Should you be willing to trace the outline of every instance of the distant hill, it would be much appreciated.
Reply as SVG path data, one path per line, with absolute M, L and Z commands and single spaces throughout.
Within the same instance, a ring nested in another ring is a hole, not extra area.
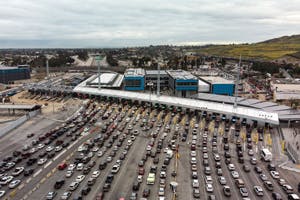
M 284 58 L 286 56 L 295 58 L 300 60 L 300 35 L 294 35 L 290 36 L 285 36 L 268 40 L 261 42 L 250 44 L 242 44 L 220 45 L 210 45 L 202 47 L 195 49 L 196 52 L 212 55 L 231 57 L 237 57 L 241 54 L 243 58 L 250 58 L 264 60 L 275 60 Z

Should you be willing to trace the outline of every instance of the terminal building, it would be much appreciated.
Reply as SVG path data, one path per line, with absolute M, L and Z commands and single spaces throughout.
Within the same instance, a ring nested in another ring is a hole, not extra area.
M 0 83 L 8 84 L 13 83 L 15 82 L 13 81 L 19 80 L 30 79 L 30 69 L 28 65 L 25 66 L 13 67 L 0 66 Z
M 176 96 L 183 97 L 188 97 L 197 93 L 198 93 L 198 78 L 190 73 L 186 71 L 182 70 L 168 70 L 166 71 L 169 76 L 169 86 L 172 90 L 174 95 Z
M 169 84 L 169 76 L 165 70 L 159 70 L 161 71 L 155 70 L 146 70 L 145 78 L 145 82 L 147 89 L 153 89 L 157 88 L 158 78 L 159 75 L 160 84 L 160 88 L 163 89 L 168 88 Z
M 218 76 L 200 76 L 200 79 L 205 82 L 210 84 L 210 90 L 212 94 L 215 94 L 233 96 L 234 94 L 235 88 L 235 84 L 233 80 L 228 80 Z
M 129 68 L 131 69 L 127 69 L 124 75 L 124 88 L 125 90 L 134 91 L 143 91 L 145 88 L 145 70 L 140 68 Z

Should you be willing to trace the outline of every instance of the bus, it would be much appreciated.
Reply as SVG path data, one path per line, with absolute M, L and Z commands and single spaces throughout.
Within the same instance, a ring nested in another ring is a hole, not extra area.
M 272 159 L 272 153 L 268 150 L 270 149 L 265 148 L 261 150 L 261 156 L 264 161 L 271 161 Z

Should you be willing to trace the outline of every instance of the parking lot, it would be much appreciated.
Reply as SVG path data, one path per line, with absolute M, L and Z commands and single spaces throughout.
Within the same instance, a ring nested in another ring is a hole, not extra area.
M 26 138 L 26 145 L 14 151 L 13 155 L 7 155 L 1 164 L 1 191 L 5 191 L 4 196 L 10 199 L 122 199 L 185 199 L 274 199 L 274 195 L 286 200 L 289 193 L 298 193 L 298 187 L 299 173 L 286 173 L 271 163 L 261 160 L 261 150 L 268 146 L 268 142 L 264 134 L 264 127 L 243 119 L 231 118 L 213 113 L 191 111 L 173 107 L 131 104 L 125 101 L 121 103 L 89 101 L 81 112 L 73 118 L 54 129 L 42 131 L 34 136 Z

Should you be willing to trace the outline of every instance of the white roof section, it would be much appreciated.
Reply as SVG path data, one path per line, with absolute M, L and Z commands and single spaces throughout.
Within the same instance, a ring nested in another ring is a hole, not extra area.
M 141 68 L 130 68 L 126 70 L 124 74 L 125 77 L 139 77 L 143 76 L 141 77 L 145 76 L 145 70 Z
M 115 73 L 103 73 L 101 74 L 100 75 L 100 80 L 101 84 L 108 84 L 114 80 L 114 78 L 118 75 Z M 91 83 L 96 84 L 98 84 L 98 76 L 92 81 L 91 82 Z
M 212 84 L 234 84 L 234 81 L 233 80 L 229 80 L 221 77 L 219 76 L 200 76 L 201 79 L 205 81 L 210 82 Z
M 236 108 L 232 105 L 219 103 L 200 100 L 194 99 L 182 98 L 178 97 L 161 95 L 161 96 L 145 93 L 141 93 L 128 91 L 124 91 L 107 89 L 102 89 L 100 90 L 96 88 L 91 88 L 78 86 L 72 91 L 76 92 L 95 95 L 100 95 L 105 96 L 122 98 L 143 101 L 148 102 L 152 102 L 169 105 L 177 106 L 194 109 L 203 110 L 219 113 L 238 116 L 236 117 L 246 118 L 278 125 L 279 123 L 278 114 L 276 113 L 263 111 L 258 109 L 250 108 L 239 106 Z
M 157 75 L 159 70 L 146 70 L 146 75 Z M 160 70 L 160 75 L 167 75 L 167 72 L 164 70 Z
M 277 90 L 277 92 L 291 92 L 291 93 L 293 92 L 300 93 L 300 84 L 273 84 L 272 87 L 273 85 L 273 89 Z
M 167 70 L 166 72 L 174 79 L 188 80 L 192 79 L 197 80 L 198 78 L 190 73 L 190 72 L 183 70 Z

